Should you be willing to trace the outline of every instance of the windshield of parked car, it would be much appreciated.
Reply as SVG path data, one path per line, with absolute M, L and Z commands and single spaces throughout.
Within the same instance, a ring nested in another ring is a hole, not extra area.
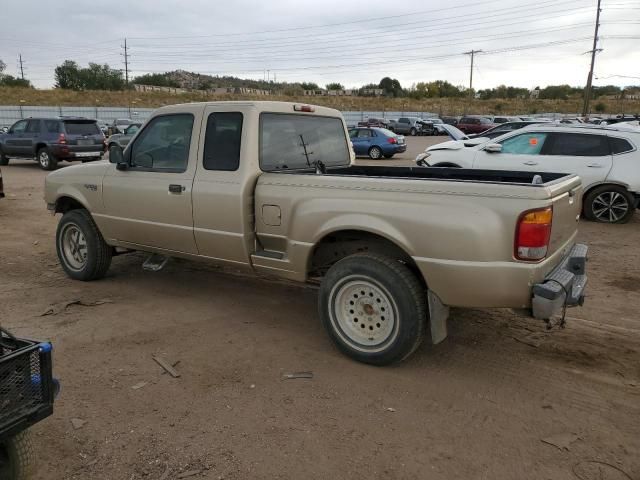
M 64 127 L 67 134 L 72 135 L 94 135 L 102 133 L 98 126 L 96 122 L 78 121 L 64 121 Z
M 336 117 L 327 117 L 295 114 L 263 113 L 260 118 L 260 168 L 265 171 L 307 168 L 319 160 L 326 166 L 350 165 L 350 155 L 342 120 Z

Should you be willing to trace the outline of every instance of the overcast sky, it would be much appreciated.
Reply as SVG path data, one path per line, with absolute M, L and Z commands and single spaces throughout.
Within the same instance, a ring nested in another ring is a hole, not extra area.
M 26 75 L 38 88 L 52 88 L 54 66 L 69 58 L 85 66 L 90 61 L 108 64 L 115 68 L 124 68 L 121 46 L 127 36 L 132 75 L 181 69 L 211 74 L 234 75 L 249 78 L 265 78 L 265 70 L 279 81 L 313 81 L 321 85 L 338 81 L 348 88 L 378 81 L 384 76 L 396 77 L 405 88 L 416 82 L 444 79 L 458 85 L 469 85 L 469 56 L 463 53 L 472 49 L 485 51 L 475 57 L 474 88 L 485 88 L 503 84 L 532 88 L 552 84 L 585 84 L 592 46 L 597 0 L 429 0 L 369 1 L 243 0 L 224 1 L 198 0 L 147 0 L 100 2 L 65 0 L 49 7 L 41 0 L 4 1 L 1 10 L 0 57 L 7 65 L 7 73 L 18 75 L 17 56 L 22 53 Z M 600 53 L 597 58 L 594 84 L 640 85 L 640 80 L 640 72 L 640 0 L 602 0 Z

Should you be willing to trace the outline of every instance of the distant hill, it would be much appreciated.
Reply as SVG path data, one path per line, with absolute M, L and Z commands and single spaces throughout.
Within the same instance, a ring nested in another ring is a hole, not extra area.
M 183 70 L 176 70 L 162 74 L 156 74 L 156 76 L 163 76 L 167 79 L 167 83 L 185 89 L 204 90 L 222 87 L 229 87 L 238 88 L 242 87 L 269 90 L 276 90 L 280 91 L 293 88 L 301 88 L 300 84 L 292 84 L 280 82 L 246 79 L 229 76 L 215 76 L 196 73 Z M 143 84 L 152 84 L 137 79 L 133 82 Z

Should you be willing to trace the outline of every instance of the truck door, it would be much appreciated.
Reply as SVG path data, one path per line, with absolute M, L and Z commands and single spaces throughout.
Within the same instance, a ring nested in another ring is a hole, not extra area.
M 24 141 L 23 136 L 24 136 L 28 121 L 26 120 L 22 120 L 15 123 L 9 130 L 6 135 L 3 149 L 5 154 L 9 156 L 13 155 L 24 156 L 24 149 L 22 143 Z
M 24 148 L 24 156 L 36 156 L 35 146 L 37 142 L 41 132 L 41 120 L 37 119 L 31 119 L 28 123 L 23 136 L 22 148 Z
M 206 106 L 203 120 L 204 131 L 200 136 L 200 145 L 197 163 L 197 172 L 193 186 L 193 211 L 195 240 L 200 254 L 220 261 L 238 266 L 249 264 L 249 259 L 255 248 L 253 201 L 255 184 L 258 174 L 257 160 L 258 152 L 251 150 L 252 146 L 245 140 L 249 131 L 258 131 L 257 120 L 240 112 L 237 106 Z M 254 158 L 254 162 L 245 161 L 241 162 L 241 158 Z
M 192 191 L 196 160 L 197 153 L 199 136 L 200 122 L 200 117 L 190 113 L 177 113 L 155 116 L 144 128 L 125 152 L 125 158 L 129 160 L 130 166 L 123 170 L 118 170 L 115 164 L 110 164 L 103 180 L 104 213 L 94 215 L 105 237 L 134 244 L 193 254 L 198 254 L 193 231 Z

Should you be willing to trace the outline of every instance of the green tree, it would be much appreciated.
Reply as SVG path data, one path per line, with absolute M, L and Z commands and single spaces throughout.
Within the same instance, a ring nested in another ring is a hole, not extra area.
M 338 83 L 330 83 L 326 85 L 326 89 L 329 90 L 344 90 L 344 86 L 342 84 Z
M 606 110 L 606 105 L 602 102 L 598 102 L 594 107 L 596 112 L 599 113 L 604 113 Z
M 300 85 L 300 87 L 304 90 L 319 90 L 319 86 L 316 83 L 312 82 L 302 82 Z
M 56 88 L 78 90 L 122 90 L 126 87 L 121 70 L 111 69 L 107 64 L 102 65 L 90 62 L 88 68 L 80 68 L 76 62 L 67 60 L 64 63 L 56 67 L 54 74 L 56 83 L 55 84 Z
M 133 84 L 147 85 L 154 86 L 172 87 L 177 88 L 180 86 L 178 82 L 172 79 L 168 78 L 166 74 L 154 73 L 156 74 L 145 74 L 134 78 L 132 81 Z
M 399 97 L 404 96 L 405 93 L 401 86 L 400 82 L 396 79 L 393 79 L 389 77 L 384 77 L 379 83 L 378 88 L 383 89 L 385 93 L 385 95 L 395 97 Z
M 24 79 L 12 76 L 13 75 L 3 74 L 6 68 L 6 64 L 0 59 L 0 86 L 14 87 L 18 87 L 33 88 L 29 80 Z

